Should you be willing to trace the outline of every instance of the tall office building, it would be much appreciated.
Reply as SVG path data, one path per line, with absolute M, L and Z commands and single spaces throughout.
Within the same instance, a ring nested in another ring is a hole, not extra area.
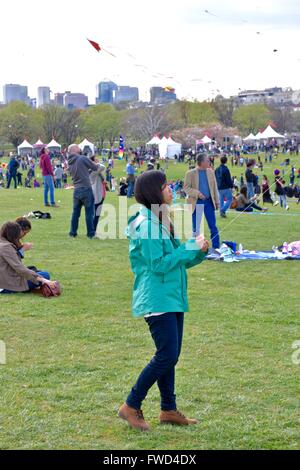
M 71 109 L 84 109 L 88 107 L 88 97 L 85 95 L 80 93 L 76 93 L 66 92 L 63 99 L 64 105 L 66 108 Z
M 37 100 L 37 107 L 41 107 L 45 105 L 50 104 L 50 88 L 48 87 L 38 87 Z
M 8 104 L 14 101 L 22 101 L 27 104 L 29 104 L 28 90 L 27 86 L 23 86 L 18 84 L 5 84 L 3 88 L 4 104 Z
M 151 104 L 157 105 L 162 104 L 166 104 L 171 103 L 177 100 L 177 97 L 174 89 L 167 87 L 168 88 L 156 87 L 152 87 L 150 90 Z
M 108 81 L 102 81 L 104 82 L 100 82 L 97 86 L 97 93 L 96 102 L 97 104 L 104 103 L 112 104 L 114 99 L 114 92 L 118 91 L 118 87 L 114 82 Z
M 58 106 L 64 106 L 64 97 L 65 93 L 55 93 L 54 96 L 54 104 Z
M 120 86 L 116 89 L 118 90 L 113 91 L 113 103 L 130 102 L 135 102 L 139 100 L 139 91 L 137 87 L 124 86 Z

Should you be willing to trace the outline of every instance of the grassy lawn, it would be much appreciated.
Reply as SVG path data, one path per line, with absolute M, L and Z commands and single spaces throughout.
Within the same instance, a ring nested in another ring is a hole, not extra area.
M 177 372 L 178 409 L 200 420 L 198 427 L 176 429 L 158 425 L 159 399 L 157 387 L 153 387 L 144 405 L 144 412 L 153 429 L 146 435 L 131 430 L 117 418 L 117 411 L 141 370 L 155 351 L 145 321 L 131 318 L 131 300 L 132 276 L 128 261 L 128 244 L 126 240 L 86 240 L 83 217 L 79 237 L 75 240 L 68 237 L 72 200 L 72 191 L 56 190 L 61 208 L 52 211 L 52 220 L 33 220 L 33 230 L 27 241 L 34 241 L 35 249 L 26 256 L 26 265 L 33 264 L 50 271 L 52 277 L 60 280 L 64 289 L 62 298 L 48 300 L 29 294 L 0 296 L 0 339 L 5 341 L 7 348 L 7 364 L 0 367 L 0 449 L 9 449 L 279 449 L 299 449 L 299 366 L 292 365 L 292 342 L 300 339 L 299 316 L 299 301 L 300 263 L 287 261 L 275 262 L 265 261 L 230 264 L 207 261 L 189 272 L 190 314 L 186 315 L 184 346 Z M 250 249 L 268 249 L 285 241 L 299 240 L 300 231 L 300 207 L 292 202 L 290 212 L 286 213 L 278 207 L 270 209 L 271 215 L 244 214 L 231 224 L 237 213 L 231 212 L 227 220 L 218 219 L 222 239 L 234 240 Z M 43 210 L 41 190 L 0 190 L 0 223 L 38 209 Z M 168 178 L 183 177 L 187 165 L 171 163 L 168 172 Z M 124 163 L 118 162 L 113 174 L 117 177 L 124 174 Z M 110 193 L 106 201 L 118 205 L 118 196 Z M 279 157 L 277 162 L 266 168 L 268 176 L 284 157 Z M 300 166 L 295 157 L 296 168 Z

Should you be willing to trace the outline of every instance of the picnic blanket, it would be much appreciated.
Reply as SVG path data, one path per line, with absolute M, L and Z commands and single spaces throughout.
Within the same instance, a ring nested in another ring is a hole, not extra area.
M 275 261 L 284 260 L 300 260 L 300 255 L 292 255 L 291 253 L 285 254 L 279 251 L 253 251 L 245 250 L 239 254 L 235 254 L 232 250 L 228 251 L 223 254 L 221 249 L 221 254 L 210 251 L 206 259 L 209 260 L 225 262 L 229 262 L 229 263 L 242 261 L 249 260 L 277 260 Z

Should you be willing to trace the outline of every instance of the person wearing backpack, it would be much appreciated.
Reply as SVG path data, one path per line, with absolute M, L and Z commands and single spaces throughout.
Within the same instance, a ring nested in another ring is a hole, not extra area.
M 228 160 L 226 156 L 221 157 L 221 164 L 215 171 L 216 178 L 218 187 L 220 202 L 220 214 L 222 218 L 226 218 L 226 214 L 227 210 L 231 207 L 231 205 L 233 198 L 232 189 L 233 191 L 233 182 L 231 176 L 230 171 L 226 165 Z

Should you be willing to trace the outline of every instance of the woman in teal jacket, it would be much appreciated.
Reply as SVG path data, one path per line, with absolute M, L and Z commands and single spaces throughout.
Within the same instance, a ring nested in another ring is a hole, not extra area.
M 129 253 L 132 270 L 134 274 L 133 301 L 133 316 L 138 317 L 144 317 L 148 325 L 156 347 L 156 352 L 149 364 L 145 367 L 131 391 L 125 403 L 119 410 L 119 417 L 127 421 L 134 428 L 146 431 L 150 429 L 143 416 L 141 405 L 151 387 L 157 382 L 161 397 L 161 406 L 160 423 L 165 424 L 185 425 L 196 424 L 196 420 L 187 418 L 177 410 L 175 390 L 175 367 L 180 356 L 183 332 L 184 315 L 189 309 L 187 297 L 187 277 L 186 270 L 201 263 L 205 259 L 209 245 L 202 235 L 181 245 L 174 233 L 174 229 L 170 219 L 168 207 L 173 197 L 172 190 L 168 187 L 164 173 L 157 171 L 148 171 L 138 177 L 135 186 L 135 198 L 142 206 L 140 212 L 130 219 L 127 234 L 130 241 Z

